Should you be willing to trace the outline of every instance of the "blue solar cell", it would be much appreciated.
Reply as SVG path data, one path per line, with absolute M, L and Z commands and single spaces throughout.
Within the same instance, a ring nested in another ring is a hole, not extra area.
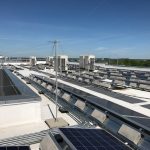
M 7 150 L 18 150 L 18 147 L 16 146 L 11 146 L 7 147 Z
M 88 129 L 70 128 L 60 128 L 61 131 L 68 139 L 74 146 L 77 150 L 103 150 L 101 149 L 108 150 L 131 150 L 130 148 L 120 141 L 105 131 L 100 129 Z
M 6 150 L 6 147 L 0 147 L 0 150 Z
M 0 150 L 30 150 L 29 146 L 2 146 L 4 147 L 0 147 Z
M 29 146 L 19 146 L 19 150 L 30 150 Z

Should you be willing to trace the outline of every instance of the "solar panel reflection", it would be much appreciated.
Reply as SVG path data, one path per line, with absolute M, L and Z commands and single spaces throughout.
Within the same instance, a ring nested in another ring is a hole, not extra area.
M 98 129 L 88 129 L 70 128 L 60 128 L 61 131 L 74 146 L 77 150 L 132 150 L 128 146 L 123 143 L 108 133 L 106 131 Z

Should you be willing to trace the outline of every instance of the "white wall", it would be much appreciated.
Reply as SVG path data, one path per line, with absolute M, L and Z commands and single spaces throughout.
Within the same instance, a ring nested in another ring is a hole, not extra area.
M 79 67 L 85 69 L 85 63 L 84 58 L 85 60 L 85 56 L 80 56 L 79 59 Z
M 28 103 L 24 103 L 4 105 L 0 105 L 0 128 L 2 127 L 6 127 L 14 125 L 18 125 L 28 123 L 33 123 L 41 121 L 41 107 L 40 102 L 32 102 Z

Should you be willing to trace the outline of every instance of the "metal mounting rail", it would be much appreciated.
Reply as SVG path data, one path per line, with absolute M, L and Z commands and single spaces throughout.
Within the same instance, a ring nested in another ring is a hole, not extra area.
M 39 143 L 48 132 L 50 130 L 44 130 L 39 132 L 28 134 L 23 135 L 9 138 L 3 139 L 0 140 L 0 146 L 12 146 L 16 145 L 14 146 L 25 145 L 29 145 L 37 143 Z
M 69 111 L 68 115 L 73 119 L 79 124 L 83 124 L 85 123 L 89 125 L 90 127 L 91 125 L 87 122 L 89 122 L 93 121 L 87 118 L 85 118 L 85 116 L 81 113 L 77 114 L 77 111 L 72 109 L 69 109 L 70 106 L 68 106 L 65 104 L 64 104 L 62 100 L 61 101 L 59 97 L 58 100 L 58 106 L 63 106 L 68 108 L 69 110 Z M 55 102 L 54 99 L 54 95 L 53 95 L 49 92 L 47 92 L 47 90 L 37 83 L 33 81 L 28 78 L 27 80 L 30 80 L 31 85 L 38 90 L 42 90 L 44 95 L 50 100 L 54 102 Z

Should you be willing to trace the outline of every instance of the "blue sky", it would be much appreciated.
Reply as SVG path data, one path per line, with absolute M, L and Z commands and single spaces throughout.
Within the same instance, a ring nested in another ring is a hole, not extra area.
M 48 41 L 54 40 L 56 39 L 60 41 L 58 48 L 60 54 L 66 54 L 73 58 L 83 54 L 93 54 L 97 57 L 109 57 L 116 58 L 120 57 L 137 58 L 150 58 L 150 0 L 0 0 L 0 54 L 10 56 L 28 56 L 33 55 L 42 57 L 53 54 L 52 49 L 52 45 Z

